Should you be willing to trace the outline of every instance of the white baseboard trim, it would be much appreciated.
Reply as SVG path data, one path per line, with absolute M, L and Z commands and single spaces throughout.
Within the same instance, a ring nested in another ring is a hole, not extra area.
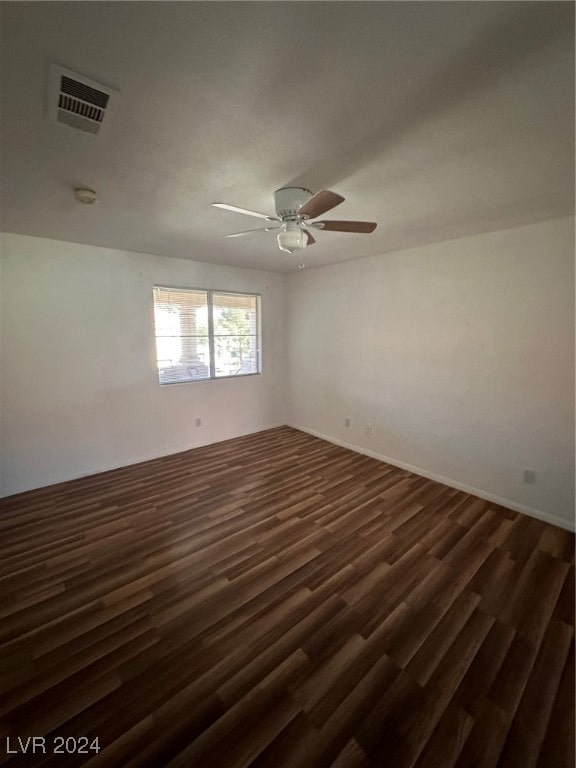
M 521 513 L 573 532 L 576 527 L 574 522 L 530 507 L 454 480 L 407 463 L 364 448 L 337 438 L 294 423 L 289 423 L 288 426 L 358 453 L 363 454 L 397 467 L 441 483 L 448 486 Z
M 127 461 L 123 461 L 100 469 L 92 470 L 86 473 L 78 475 L 70 479 L 79 479 L 85 477 L 89 477 L 93 475 L 150 461 L 205 447 L 230 440 L 285 426 L 285 422 L 279 422 L 271 425 L 256 427 L 231 436 L 192 445 L 188 444 L 174 449 L 166 453 L 153 453 L 144 455 Z M 68 481 L 56 481 L 59 483 Z
M 56 485 L 74 480 L 91 477 L 95 475 L 170 456 L 222 442 L 284 426 L 287 422 L 283 421 L 274 424 L 252 428 L 235 435 L 208 442 L 176 447 L 167 452 L 143 454 L 118 462 L 103 465 L 93 468 L 88 471 L 70 474 L 44 483 L 36 483 L 20 489 L 8 492 L 0 491 L 0 498 L 9 498 L 10 496 Z

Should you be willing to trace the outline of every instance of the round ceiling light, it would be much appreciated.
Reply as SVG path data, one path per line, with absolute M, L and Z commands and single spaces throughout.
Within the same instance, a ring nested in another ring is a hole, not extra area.
M 85 188 L 76 188 L 74 191 L 76 199 L 80 202 L 84 204 L 92 204 L 97 202 L 97 196 L 95 191 Z
M 281 250 L 292 253 L 296 250 L 305 248 L 307 244 L 307 238 L 297 222 L 295 221 L 289 221 L 284 224 L 283 229 L 277 236 L 278 245 Z

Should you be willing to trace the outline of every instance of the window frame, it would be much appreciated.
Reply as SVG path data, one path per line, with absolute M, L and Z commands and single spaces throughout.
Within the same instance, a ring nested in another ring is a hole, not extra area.
M 155 354 L 157 380 L 160 386 L 167 386 L 243 378 L 262 375 L 263 366 L 262 361 L 262 311 L 261 306 L 262 294 L 253 292 L 222 289 L 212 289 L 196 287 L 178 286 L 154 283 L 152 295 L 153 300 L 152 305 Z M 156 307 L 155 296 L 156 289 L 161 290 L 206 293 L 207 299 L 209 362 L 209 376 L 201 378 L 178 381 L 160 381 L 160 369 L 158 365 L 158 356 L 155 307 Z M 213 295 L 246 296 L 256 299 L 256 350 L 257 372 L 248 373 L 221 375 L 216 375 L 216 366 L 215 343 L 213 309 Z

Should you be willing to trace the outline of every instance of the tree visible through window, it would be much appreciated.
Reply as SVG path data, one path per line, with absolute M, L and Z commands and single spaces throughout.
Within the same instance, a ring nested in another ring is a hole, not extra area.
M 259 315 L 259 296 L 255 295 L 185 289 L 178 289 L 156 286 L 154 290 L 154 305 L 157 358 L 160 383 L 164 384 L 240 375 L 258 374 L 260 370 Z

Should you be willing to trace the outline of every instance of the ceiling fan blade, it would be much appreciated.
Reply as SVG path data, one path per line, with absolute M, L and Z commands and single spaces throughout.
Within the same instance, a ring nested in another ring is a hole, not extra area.
M 305 231 L 307 236 L 307 246 L 309 246 L 317 242 L 316 241 L 315 239 L 309 231 Z
M 299 210 L 298 213 L 303 216 L 307 216 L 310 218 L 315 218 L 333 208 L 343 202 L 345 198 L 333 192 L 326 190 L 322 190 L 310 198 Z
M 258 228 L 240 232 L 228 234 L 225 236 L 229 238 L 241 236 L 249 234 L 255 232 L 262 231 L 266 232 L 282 228 L 280 227 L 266 227 L 264 228 Z
M 247 209 L 218 202 L 212 204 L 213 206 L 239 213 L 256 217 L 265 219 L 269 221 L 282 221 L 277 216 L 269 215 Z
M 376 229 L 377 224 L 373 222 L 349 221 L 321 221 L 319 222 L 314 222 L 313 226 L 328 231 L 334 231 L 358 233 L 371 233 Z

